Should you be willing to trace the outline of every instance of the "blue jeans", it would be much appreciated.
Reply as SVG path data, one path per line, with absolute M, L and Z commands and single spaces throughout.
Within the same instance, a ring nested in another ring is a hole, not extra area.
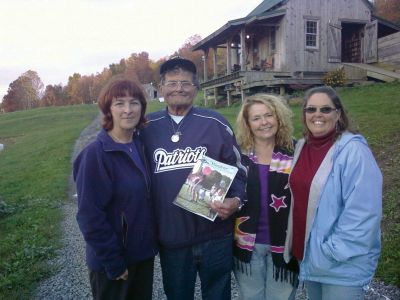
M 364 288 L 361 286 L 348 286 L 334 285 L 328 284 L 312 281 L 304 281 L 305 285 L 309 299 L 312 300 L 359 300 L 364 299 Z
M 215 299 L 220 300 L 231 299 L 231 281 L 232 259 L 232 244 L 233 240 L 232 233 L 222 238 L 208 241 L 188 247 L 176 249 L 168 249 L 161 247 L 160 252 L 160 259 L 162 270 L 164 290 L 167 296 L 168 300 L 185 300 L 194 299 L 194 292 L 197 273 L 201 283 L 202 299 L 207 300 Z
M 250 263 L 251 270 L 251 274 L 247 274 L 235 269 L 234 272 L 239 289 L 240 299 L 247 300 L 262 300 L 266 299 L 271 300 L 282 300 L 295 299 L 296 288 L 291 285 L 289 281 L 282 281 L 278 279 L 277 282 L 273 277 L 273 263 L 269 245 L 261 244 L 256 244 L 252 256 Z

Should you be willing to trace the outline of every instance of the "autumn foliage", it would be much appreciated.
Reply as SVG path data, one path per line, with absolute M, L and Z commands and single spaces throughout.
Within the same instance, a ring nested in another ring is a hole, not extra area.
M 374 3 L 375 13 L 376 15 L 394 23 L 400 26 L 400 1 L 398 0 L 375 0 Z
M 156 86 L 159 82 L 159 69 L 161 65 L 168 57 L 162 58 L 157 61 L 150 60 L 148 53 L 144 51 L 139 53 L 133 53 L 127 58 L 123 58 L 117 63 L 112 63 L 97 74 L 85 75 L 75 73 L 68 77 L 68 82 L 64 87 L 62 84 L 48 85 L 44 88 L 43 84 L 38 74 L 34 71 L 29 70 L 23 74 L 10 84 L 7 93 L 0 104 L 0 111 L 9 112 L 20 110 L 25 110 L 37 107 L 70 105 L 81 104 L 86 104 L 95 102 L 102 87 L 109 80 L 111 76 L 118 74 L 124 74 L 144 84 L 151 83 Z M 184 42 L 181 48 L 169 56 L 179 55 L 193 61 L 197 67 L 199 77 L 202 78 L 204 70 L 203 66 L 202 57 L 203 53 L 199 51 L 192 52 L 192 47 L 202 39 L 199 35 L 194 35 Z
M 3 98 L 1 105 L 1 109 L 5 111 L 5 112 L 31 109 L 36 107 L 40 105 L 40 100 L 43 88 L 43 84 L 38 75 L 35 71 L 28 70 L 11 83 L 9 86 L 7 94 Z

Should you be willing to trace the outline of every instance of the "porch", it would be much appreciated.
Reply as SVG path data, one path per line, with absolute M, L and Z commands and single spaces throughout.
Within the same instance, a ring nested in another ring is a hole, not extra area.
M 257 91 L 265 91 L 265 89 L 273 90 L 281 95 L 286 94 L 286 88 L 292 86 L 305 86 L 322 84 L 323 80 L 324 72 L 297 72 L 293 74 L 289 72 L 277 71 L 271 70 L 265 71 L 249 70 L 247 71 L 238 71 L 216 78 L 201 83 L 201 87 L 204 91 L 204 103 L 207 107 L 210 101 L 213 101 L 214 105 L 218 105 L 218 96 L 223 96 L 225 99 L 228 106 L 233 103 L 233 97 L 238 96 L 242 102 L 245 96 L 253 93 Z
M 245 93 L 258 87 L 274 85 L 280 86 L 283 79 L 291 78 L 291 74 L 286 71 L 282 72 L 281 61 L 281 54 L 277 46 L 277 41 L 281 41 L 281 35 L 280 28 L 282 19 L 285 14 L 285 9 L 272 12 L 256 16 L 250 16 L 243 18 L 230 21 L 224 26 L 203 40 L 193 47 L 193 51 L 199 50 L 203 51 L 203 63 L 204 71 L 203 83 L 200 85 L 205 92 L 205 104 L 213 94 L 215 104 L 219 94 L 224 95 L 229 106 L 232 102 L 232 96 L 240 95 L 243 99 Z

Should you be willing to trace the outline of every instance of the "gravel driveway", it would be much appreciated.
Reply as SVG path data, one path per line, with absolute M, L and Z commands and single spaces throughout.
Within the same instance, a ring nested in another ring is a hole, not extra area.
M 75 187 L 70 177 L 69 200 L 63 206 L 64 219 L 62 222 L 62 229 L 63 233 L 62 242 L 64 246 L 59 250 L 56 258 L 48 263 L 58 269 L 58 273 L 42 282 L 36 291 L 34 299 L 81 300 L 88 299 L 92 299 L 89 285 L 87 269 L 85 263 L 85 245 L 77 224 L 75 218 L 77 207 L 76 208 Z M 383 299 L 400 300 L 400 289 L 392 286 L 385 285 L 381 282 L 373 281 L 367 293 L 366 299 Z M 83 130 L 75 145 L 73 154 L 72 161 L 82 149 L 86 145 L 96 137 L 97 133 L 100 129 L 100 115 L 88 127 Z M 153 299 L 158 299 L 162 300 L 167 299 L 162 288 L 162 280 L 160 267 L 158 258 L 157 256 L 155 266 L 153 292 Z M 232 299 L 238 299 L 236 284 L 232 277 Z M 195 299 L 201 299 L 199 285 L 196 284 Z M 297 299 L 306 299 L 304 291 L 298 291 Z

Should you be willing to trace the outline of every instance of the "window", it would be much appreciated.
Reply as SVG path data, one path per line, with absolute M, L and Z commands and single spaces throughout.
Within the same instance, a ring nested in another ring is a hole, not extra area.
M 318 21 L 312 20 L 306 20 L 305 36 L 306 40 L 306 48 L 318 48 Z

